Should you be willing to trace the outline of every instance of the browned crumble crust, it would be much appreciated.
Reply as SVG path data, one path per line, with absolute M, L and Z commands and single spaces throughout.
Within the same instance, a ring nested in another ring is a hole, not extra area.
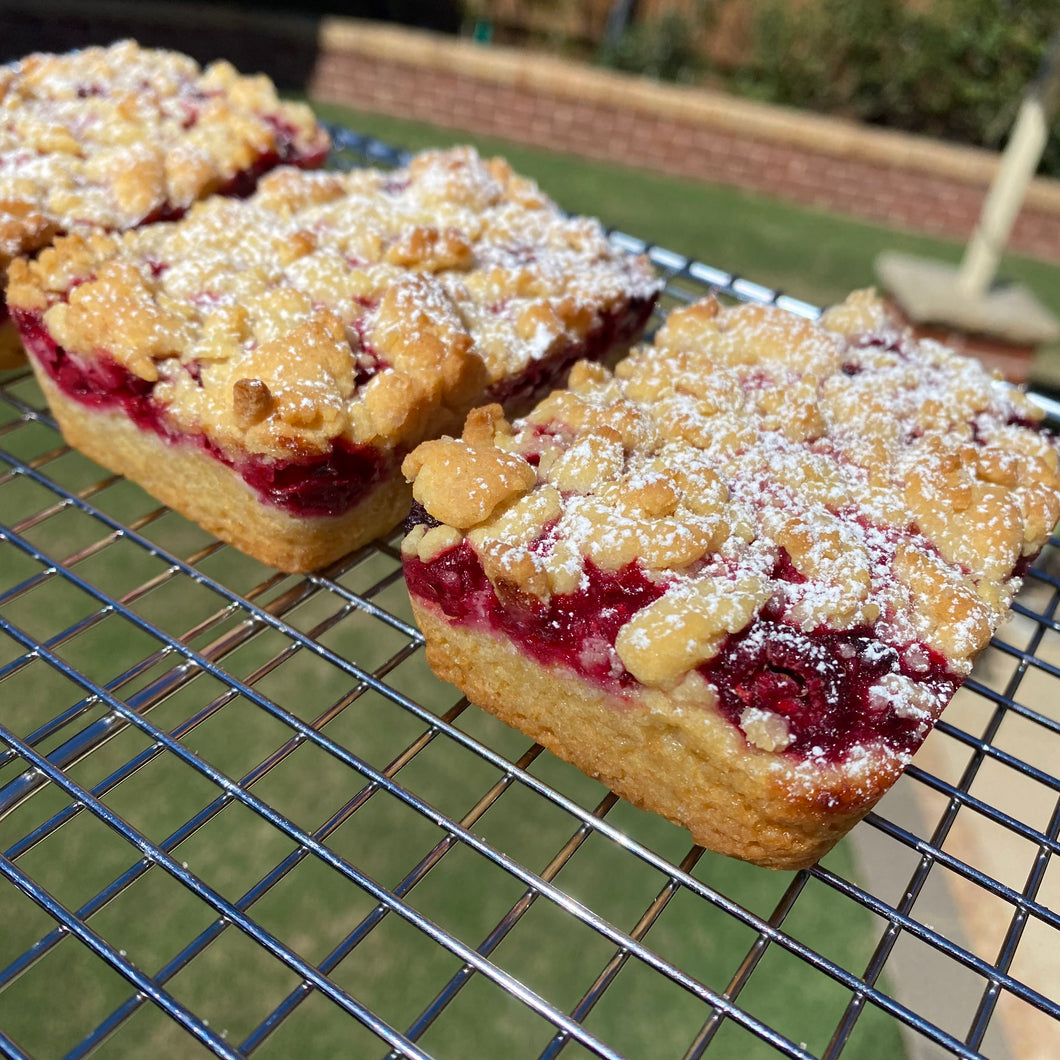
M 660 286 L 648 261 L 613 249 L 596 220 L 566 217 L 532 182 L 515 174 L 502 159 L 482 160 L 471 148 L 422 153 L 404 170 L 337 173 L 280 168 L 262 179 L 257 192 L 246 201 L 216 197 L 194 206 L 185 218 L 114 235 L 97 232 L 61 237 L 35 259 L 19 258 L 11 265 L 8 301 L 14 317 L 41 325 L 47 337 L 81 368 L 117 366 L 148 399 L 168 434 L 206 441 L 212 451 L 236 466 L 246 457 L 284 463 L 326 457 L 339 447 L 376 452 L 385 465 L 425 438 L 457 428 L 473 403 L 526 379 L 547 384 L 570 351 L 620 349 L 630 341 L 629 323 L 646 317 Z M 213 510 L 204 512 L 169 490 L 165 466 L 108 458 L 106 429 L 95 445 L 85 441 L 94 415 L 48 386 L 54 412 L 96 459 L 131 476 L 157 496 L 205 524 L 220 525 Z M 259 551 L 252 535 L 226 532 L 226 539 L 286 569 L 305 569 L 387 531 L 403 516 L 412 497 L 394 463 L 390 500 L 356 537 L 337 535 L 298 558 Z M 164 458 L 165 450 L 147 430 L 143 438 Z
M 500 159 L 483 161 L 470 148 L 421 154 L 406 171 L 307 172 L 285 168 L 266 176 L 250 200 L 215 199 L 196 205 L 185 219 L 121 234 L 64 237 L 34 260 L 18 260 L 11 268 L 9 303 L 13 310 L 43 311 L 45 327 L 61 348 L 86 360 L 106 356 L 149 383 L 175 429 L 204 433 L 224 451 L 286 456 L 325 452 L 336 439 L 388 449 L 413 444 L 459 422 L 486 387 L 516 376 L 558 348 L 585 339 L 609 311 L 620 311 L 632 298 L 651 299 L 659 286 L 647 261 L 613 250 L 596 220 L 564 217 L 549 199 Z
M 226 61 L 201 69 L 193 59 L 175 52 L 142 48 L 131 40 L 104 47 L 92 47 L 61 55 L 38 53 L 0 68 L 0 298 L 7 266 L 16 256 L 35 253 L 61 233 L 93 229 L 122 230 L 162 216 L 175 216 L 198 200 L 294 155 L 323 162 L 329 137 L 306 105 L 279 101 L 271 81 L 264 76 L 242 76 Z M 23 354 L 14 329 L 0 305 L 0 369 L 20 364 Z
M 767 865 L 810 864 L 872 806 L 909 760 L 881 742 L 865 741 L 837 760 L 805 748 L 793 758 L 786 717 L 751 704 L 733 725 L 711 709 L 720 694 L 699 669 L 766 609 L 797 631 L 870 631 L 877 642 L 903 653 L 903 668 L 870 690 L 869 699 L 919 721 L 922 739 L 945 703 L 905 674 L 928 670 L 927 651 L 937 653 L 957 683 L 1000 623 L 1019 584 L 1018 565 L 1039 552 L 1060 515 L 1060 473 L 1053 439 L 1029 426 L 1040 416 L 1022 395 L 948 349 L 897 331 L 872 292 L 859 292 L 814 323 L 770 307 L 723 308 L 712 298 L 672 313 L 651 347 L 639 347 L 612 372 L 595 365 L 577 365 L 568 383 L 512 427 L 495 407 L 472 412 L 461 437 L 424 442 L 402 466 L 426 512 L 441 525 L 417 525 L 402 545 L 405 556 L 428 564 L 469 543 L 501 600 L 545 602 L 585 586 L 586 564 L 614 572 L 633 564 L 667 589 L 623 624 L 612 647 L 614 668 L 637 679 L 631 692 L 602 687 L 561 666 L 543 666 L 491 629 L 456 623 L 413 592 L 433 667 L 471 697 L 638 803 L 689 826 L 699 843 Z M 779 564 L 789 562 L 796 574 L 778 577 Z M 530 703 L 524 690 L 532 685 L 542 698 Z
M 13 258 L 44 246 L 57 232 L 89 228 L 124 229 L 138 224 L 161 208 L 183 210 L 277 149 L 281 128 L 306 152 L 324 150 L 328 139 L 307 106 L 279 101 L 271 81 L 266 76 L 242 76 L 228 62 L 217 62 L 202 70 L 192 59 L 175 52 L 142 48 L 131 40 L 104 47 L 93 47 L 61 55 L 35 54 L 0 69 L 0 269 Z

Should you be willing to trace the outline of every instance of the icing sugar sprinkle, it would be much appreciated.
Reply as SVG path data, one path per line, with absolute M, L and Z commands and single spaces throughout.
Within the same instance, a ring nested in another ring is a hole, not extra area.
M 737 641 L 748 654 L 796 658 L 805 673 L 816 673 L 826 699 L 845 695 L 833 674 L 854 667 L 867 674 L 863 709 L 893 717 L 919 743 L 1001 620 L 1019 584 L 1018 561 L 1039 551 L 1060 515 L 1060 463 L 1054 440 L 1032 426 L 1037 416 L 1019 392 L 999 385 L 979 365 L 932 342 L 917 343 L 894 328 L 871 293 L 858 292 L 816 324 L 757 305 L 724 309 L 711 299 L 672 313 L 653 346 L 636 349 L 613 373 L 587 366 L 573 372 L 569 389 L 551 395 L 505 437 L 504 448 L 531 457 L 537 482 L 528 493 L 509 498 L 468 535 L 490 575 L 540 597 L 584 590 L 590 565 L 616 573 L 633 563 L 660 587 L 659 597 L 637 610 L 617 634 L 614 647 L 621 664 L 644 686 L 673 690 L 697 669 L 711 677 L 710 661 Z M 738 719 L 748 739 L 766 751 L 787 748 L 791 734 L 770 710 L 752 702 Z M 878 758 L 855 747 L 845 753 L 844 770 L 852 775 L 878 767 Z M 769 693 L 783 698 L 788 677 L 781 661 Z M 806 760 L 828 760 L 828 747 L 800 747 Z M 837 658 L 813 655 L 822 633 Z
M 604 353 L 607 326 L 626 327 L 647 312 L 660 287 L 649 262 L 612 248 L 598 222 L 565 216 L 532 182 L 514 173 L 502 159 L 483 160 L 470 147 L 421 153 L 400 171 L 305 172 L 283 167 L 266 176 L 249 200 L 214 198 L 198 204 L 179 222 L 153 225 L 117 236 L 64 240 L 12 277 L 11 306 L 47 304 L 44 323 L 61 347 L 89 359 L 105 353 L 145 381 L 163 380 L 154 395 L 182 431 L 206 433 L 219 446 L 274 455 L 326 449 L 337 436 L 379 448 L 410 446 L 449 427 L 478 398 L 522 377 L 553 351 Z M 231 390 L 239 379 L 260 380 L 276 398 L 274 412 L 248 428 L 233 417 Z M 116 316 L 124 320 L 120 333 L 110 326 Z

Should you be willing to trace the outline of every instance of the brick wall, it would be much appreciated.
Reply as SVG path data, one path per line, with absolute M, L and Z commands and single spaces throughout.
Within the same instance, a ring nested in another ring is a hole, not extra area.
M 324 21 L 318 40 L 319 54 L 309 89 L 315 98 L 459 129 L 471 130 L 602 159 L 738 187 L 888 225 L 965 240 L 972 231 L 997 164 L 996 154 L 734 99 L 709 91 L 669 85 L 559 61 L 554 58 L 406 30 L 344 21 Z M 1010 240 L 1014 251 L 1051 261 L 1060 261 L 1060 182 L 1040 179 L 1033 182 Z

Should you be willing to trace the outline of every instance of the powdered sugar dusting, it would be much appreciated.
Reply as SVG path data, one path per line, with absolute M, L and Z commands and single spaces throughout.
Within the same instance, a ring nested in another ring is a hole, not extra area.
M 271 83 L 265 77 L 241 77 L 228 63 L 216 63 L 204 71 L 191 59 L 178 53 L 141 48 L 130 40 L 106 48 L 94 47 L 63 55 L 38 54 L 0 68 L 0 267 L 20 253 L 34 252 L 57 233 L 97 227 L 120 230 L 159 216 L 172 216 L 245 174 L 249 183 L 265 169 L 282 161 L 322 162 L 329 140 L 306 106 L 280 102 Z
M 220 448 L 272 454 L 324 450 L 338 438 L 388 449 L 410 446 L 453 425 L 478 399 L 530 374 L 539 386 L 564 365 L 548 360 L 557 353 L 602 356 L 643 320 L 661 286 L 647 261 L 613 249 L 596 221 L 566 218 L 548 198 L 499 159 L 485 161 L 469 148 L 416 155 L 405 171 L 305 172 L 282 168 L 265 177 L 251 199 L 200 202 L 183 220 L 92 241 L 66 240 L 20 272 L 11 294 L 34 308 L 46 300 L 45 323 L 64 350 L 86 357 L 109 356 L 145 380 L 161 380 L 153 398 L 166 405 L 178 431 L 205 432 Z M 232 417 L 232 388 L 240 379 L 261 380 L 278 399 L 274 412 L 247 428 Z M 182 368 L 191 362 L 202 367 L 194 377 Z M 110 325 L 116 317 L 124 322 L 119 335 Z
M 857 294 L 818 325 L 760 306 L 724 310 L 710 300 L 673 313 L 652 347 L 638 349 L 611 373 L 586 368 L 515 427 L 506 449 L 527 456 L 537 472 L 537 489 L 557 491 L 561 501 L 544 523 L 520 500 L 516 535 L 486 523 L 469 534 L 477 550 L 492 549 L 485 569 L 539 598 L 586 591 L 587 572 L 638 570 L 655 591 L 616 633 L 614 649 L 624 668 L 644 687 L 673 690 L 695 671 L 713 685 L 720 709 L 756 748 L 819 763 L 843 757 L 845 772 L 866 777 L 881 769 L 881 755 L 900 765 L 920 743 L 998 624 L 1018 586 L 1017 561 L 1038 551 L 1060 514 L 1060 476 L 1055 443 L 1030 425 L 1035 416 L 1018 392 L 1001 387 L 978 365 L 934 343 L 919 344 L 892 328 L 873 299 Z

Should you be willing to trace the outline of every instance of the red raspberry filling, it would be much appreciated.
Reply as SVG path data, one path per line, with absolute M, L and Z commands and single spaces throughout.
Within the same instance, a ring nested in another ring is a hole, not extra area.
M 401 455 L 388 455 L 370 446 L 358 446 L 339 440 L 328 454 L 303 461 L 277 461 L 258 456 L 246 456 L 232 463 L 218 453 L 211 453 L 233 468 L 264 500 L 298 517 L 320 517 L 341 515 L 350 510 L 388 477 L 400 463 Z
M 611 688 L 630 689 L 638 682 L 621 664 L 612 648 L 619 630 L 636 612 L 660 596 L 663 588 L 649 581 L 635 564 L 616 572 L 605 571 L 586 561 L 587 586 L 576 593 L 552 596 L 547 604 L 535 607 L 513 598 L 506 607 L 498 598 L 471 545 L 467 541 L 449 550 L 427 564 L 411 556 L 404 559 L 404 573 L 411 594 L 439 608 L 455 622 L 502 632 L 542 663 L 566 665 L 584 677 Z
M 952 695 L 961 681 L 949 673 L 943 658 L 922 644 L 917 646 L 922 669 L 914 675 L 895 648 L 881 643 L 868 628 L 839 631 L 821 629 L 805 633 L 762 614 L 742 633 L 729 637 L 721 652 L 698 670 L 718 689 L 720 711 L 736 725 L 747 707 L 766 708 L 786 718 L 795 750 L 834 760 L 857 745 L 880 739 L 899 754 L 912 755 L 926 734 L 923 716 L 902 715 L 873 691 L 888 674 L 900 674 L 930 689 L 941 707 Z
M 281 165 L 290 165 L 309 170 L 320 168 L 327 159 L 329 148 L 326 140 L 303 149 L 297 142 L 297 133 L 293 126 L 274 116 L 267 116 L 265 120 L 273 129 L 276 139 L 274 149 L 259 156 L 252 165 L 234 174 L 215 189 L 214 194 L 234 198 L 247 198 L 255 191 L 261 177 Z M 145 224 L 178 220 L 187 212 L 187 208 L 166 201 L 139 222 Z
M 632 298 L 620 310 L 605 314 L 600 321 L 579 343 L 565 345 L 551 355 L 530 362 L 520 375 L 500 380 L 488 389 L 485 401 L 496 401 L 509 410 L 528 408 L 543 398 L 554 387 L 563 385 L 567 373 L 576 361 L 583 359 L 601 361 L 613 349 L 626 347 L 641 334 L 646 325 L 655 305 L 655 298 Z
M 400 462 L 402 453 L 385 454 L 371 446 L 355 446 L 340 440 L 328 453 L 299 460 L 279 461 L 249 453 L 233 460 L 204 435 L 175 430 L 166 417 L 164 404 L 153 400 L 153 384 L 139 378 L 110 359 L 100 358 L 89 361 L 74 357 L 56 344 L 46 330 L 40 314 L 17 310 L 13 315 L 25 346 L 56 385 L 68 397 L 91 409 L 120 410 L 141 429 L 151 431 L 168 442 L 195 444 L 216 459 L 234 469 L 262 500 L 298 517 L 334 516 L 348 511 L 371 492 Z
M 931 689 L 941 707 L 961 682 L 949 672 L 942 657 L 921 644 L 913 654 L 920 666 L 914 673 L 897 650 L 879 642 L 868 628 L 843 631 L 817 630 L 807 634 L 779 621 L 767 608 L 743 632 L 726 638 L 720 653 L 698 670 L 718 691 L 720 713 L 738 727 L 745 708 L 756 705 L 784 716 L 793 740 L 785 754 L 837 761 L 864 743 L 880 741 L 898 753 L 911 754 L 927 735 L 923 716 L 904 716 L 873 690 L 887 674 L 899 674 Z M 618 694 L 637 687 L 637 680 L 625 669 L 614 650 L 616 635 L 634 613 L 663 595 L 667 585 L 649 579 L 635 563 L 611 573 L 586 560 L 583 587 L 571 594 L 553 595 L 547 603 L 517 597 L 500 600 L 469 541 L 427 562 L 406 555 L 403 568 L 410 593 L 460 624 L 502 634 L 543 665 L 563 665 L 586 679 Z M 407 525 L 435 523 L 423 509 L 416 505 Z
M 265 120 L 272 127 L 276 140 L 275 148 L 259 157 L 253 165 L 237 173 L 218 190 L 217 194 L 241 198 L 247 197 L 256 190 L 258 180 L 265 174 L 280 165 L 292 165 L 302 169 L 317 169 L 325 163 L 330 148 L 326 138 L 320 137 L 316 143 L 303 148 L 299 146 L 297 132 L 294 127 L 277 116 L 266 116 Z
M 54 342 L 43 323 L 42 314 L 19 310 L 13 315 L 24 345 L 65 395 L 92 409 L 120 409 L 139 427 L 172 442 L 193 442 L 234 470 L 266 501 L 298 517 L 340 515 L 356 505 L 399 467 L 404 452 L 385 453 L 373 447 L 355 445 L 339 440 L 327 454 L 300 460 L 279 461 L 254 454 L 231 459 L 203 434 L 191 434 L 175 429 L 165 416 L 165 406 L 153 399 L 153 383 L 143 380 L 105 356 L 87 360 L 71 355 Z M 527 406 L 544 394 L 579 358 L 600 359 L 616 344 L 632 341 L 645 324 L 655 303 L 650 299 L 637 299 L 616 313 L 606 315 L 582 342 L 565 346 L 553 355 L 531 363 L 523 373 L 495 385 L 484 400 L 499 400 L 511 407 Z M 358 351 L 356 382 L 359 386 L 387 365 L 364 343 Z M 196 380 L 201 366 L 194 362 L 184 366 Z M 157 263 L 152 266 L 158 273 L 165 267 Z

